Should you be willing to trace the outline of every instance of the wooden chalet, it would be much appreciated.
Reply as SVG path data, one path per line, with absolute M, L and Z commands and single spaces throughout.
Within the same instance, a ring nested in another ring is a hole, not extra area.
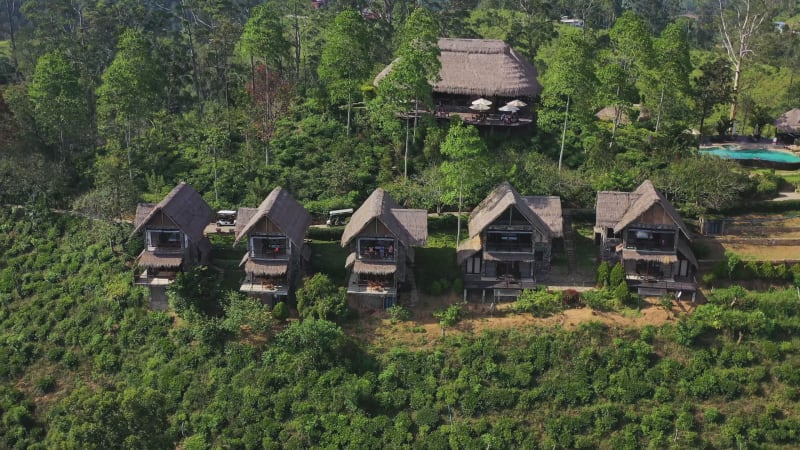
M 310 251 L 304 243 L 304 239 L 312 219 L 310 214 L 283 188 L 277 186 L 261 203 L 258 208 L 239 208 L 237 216 L 236 235 L 234 245 L 243 239 L 247 240 L 248 250 L 240 264 L 244 266 L 245 277 L 239 290 L 256 297 L 271 305 L 288 297 L 296 287 L 297 281 L 302 275 L 304 266 L 309 261 Z
M 542 89 L 537 79 L 537 69 L 502 40 L 440 38 L 438 42 L 441 67 L 438 81 L 433 84 L 433 101 L 436 118 L 447 119 L 456 114 L 467 123 L 479 126 L 517 127 L 529 125 L 535 122 L 533 103 L 540 94 Z M 497 110 L 511 100 L 522 100 L 529 105 L 522 109 L 510 119 L 511 115 Z M 490 109 L 484 112 L 478 112 L 471 109 L 472 101 L 482 97 L 493 102 Z M 375 87 L 392 70 L 392 63 L 376 76 L 374 83 Z M 411 113 L 431 113 L 431 111 L 419 110 Z M 505 115 L 509 120 L 502 120 Z
M 550 265 L 553 239 L 563 238 L 563 222 L 560 198 L 552 196 L 523 196 L 507 181 L 497 187 L 471 212 L 469 220 L 469 239 L 457 247 L 457 258 L 463 272 L 465 296 L 471 291 L 480 291 L 482 301 L 490 294 L 492 301 L 516 298 L 522 290 L 536 287 L 536 273 L 549 269 Z
M 145 248 L 135 260 L 136 271 L 135 284 L 149 286 L 151 294 L 151 305 L 155 308 L 166 308 L 165 287 L 173 281 L 176 273 L 198 265 L 207 265 L 210 259 L 211 245 L 204 233 L 205 228 L 213 219 L 214 215 L 212 210 L 199 194 L 189 185 L 183 182 L 177 186 L 158 204 L 140 203 L 137 207 L 134 223 L 134 234 L 142 233 L 145 243 Z
M 632 192 L 603 191 L 597 193 L 595 236 L 596 241 L 601 247 L 601 258 L 610 263 L 622 262 L 629 286 L 641 295 L 660 296 L 673 291 L 678 298 L 693 296 L 697 289 L 695 278 L 698 264 L 690 245 L 691 234 L 675 208 L 656 189 L 648 179 Z
M 402 209 L 383 189 L 377 188 L 355 212 L 346 226 L 341 239 L 341 246 L 351 250 L 345 265 L 350 272 L 347 290 L 349 301 L 353 306 L 370 309 L 380 309 L 387 308 L 396 302 L 398 288 L 402 288 L 409 280 L 409 275 L 414 259 L 414 246 L 423 246 L 427 239 L 427 211 L 420 209 Z

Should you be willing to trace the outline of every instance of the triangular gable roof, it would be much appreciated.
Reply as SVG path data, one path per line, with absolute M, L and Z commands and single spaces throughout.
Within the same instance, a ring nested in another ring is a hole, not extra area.
M 618 233 L 655 205 L 660 205 L 664 211 L 676 225 L 684 234 L 687 239 L 690 239 L 690 234 L 688 228 L 685 224 L 680 216 L 671 203 L 662 196 L 655 188 L 650 180 L 645 180 L 636 190 L 627 196 L 628 207 L 623 211 L 621 215 L 613 226 L 615 233 Z M 615 213 L 619 213 L 621 210 L 622 200 L 626 198 L 621 195 L 612 195 L 617 193 L 613 193 L 602 200 L 601 204 L 601 197 L 598 193 L 597 209 L 598 214 L 605 205 L 602 204 L 610 200 L 618 200 L 617 208 L 613 208 Z
M 563 237 L 563 217 L 560 197 L 556 196 L 525 196 L 523 198 L 538 217 L 548 225 L 554 238 Z
M 211 208 L 195 190 L 184 182 L 180 182 L 159 204 L 139 204 L 134 222 L 134 234 L 139 233 L 154 216 L 160 211 L 170 218 L 185 233 L 195 242 L 200 241 L 204 236 L 205 227 L 212 222 L 214 214 Z
M 310 214 L 284 189 L 277 186 L 261 203 L 254 214 L 250 208 L 242 208 L 239 212 L 247 216 L 247 223 L 237 232 L 234 244 L 245 237 L 259 221 L 266 217 L 280 229 L 296 247 L 301 247 L 305 236 L 312 219 Z M 241 216 L 237 215 L 237 219 L 244 221 Z
M 389 194 L 381 188 L 377 188 L 354 213 L 345 228 L 341 240 L 342 247 L 346 247 L 351 241 L 358 234 L 374 219 L 378 220 L 392 232 L 404 246 L 418 246 L 423 245 L 427 239 L 427 210 L 402 209 Z
M 549 225 L 544 222 L 530 207 L 528 203 L 509 182 L 503 182 L 496 188 L 471 212 L 469 222 L 469 237 L 473 238 L 477 236 L 502 213 L 510 206 L 514 206 L 528 222 L 547 237 L 553 237 L 553 233 Z
M 438 42 L 441 67 L 438 80 L 433 86 L 433 91 L 447 94 L 492 97 L 531 97 L 541 93 L 541 86 L 537 79 L 537 70 L 533 65 L 502 40 L 440 38 Z M 377 75 L 374 81 L 375 87 L 392 69 L 394 62 Z

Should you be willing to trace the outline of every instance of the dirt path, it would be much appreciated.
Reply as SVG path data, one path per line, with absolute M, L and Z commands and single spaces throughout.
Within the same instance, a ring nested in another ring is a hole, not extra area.
M 528 313 L 519 314 L 507 311 L 511 305 L 503 304 L 495 315 L 489 314 L 489 304 L 467 303 L 466 317 L 455 328 L 446 330 L 447 337 L 461 334 L 478 335 L 487 330 L 504 330 L 531 327 L 559 327 L 570 330 L 576 329 L 582 324 L 590 322 L 599 322 L 611 327 L 620 328 L 638 328 L 648 325 L 658 326 L 675 321 L 681 315 L 691 313 L 696 305 L 689 302 L 674 302 L 671 311 L 666 311 L 656 299 L 647 299 L 640 310 L 627 310 L 623 312 L 608 312 L 596 311 L 586 307 L 566 310 L 547 318 L 537 318 Z M 439 343 L 441 338 L 441 328 L 437 320 L 432 316 L 437 307 L 426 306 L 415 310 L 413 320 L 393 324 L 383 312 L 375 312 L 362 316 L 358 323 L 347 327 L 348 333 L 360 340 L 368 341 L 372 345 L 382 348 L 405 346 L 413 348 L 429 348 Z

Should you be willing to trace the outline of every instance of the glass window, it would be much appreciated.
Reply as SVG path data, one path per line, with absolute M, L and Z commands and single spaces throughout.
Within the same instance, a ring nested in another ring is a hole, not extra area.
M 268 235 L 264 236 L 251 236 L 251 257 L 259 259 L 286 259 L 290 253 L 289 244 L 288 239 L 284 236 L 279 235 L 271 236 Z
M 149 230 L 147 234 L 148 240 L 148 247 L 150 250 L 163 249 L 178 249 L 182 248 L 181 232 L 178 230 Z
M 378 259 L 391 260 L 395 259 L 396 249 L 395 240 L 390 238 L 369 238 L 365 237 L 358 240 L 358 251 L 359 259 Z

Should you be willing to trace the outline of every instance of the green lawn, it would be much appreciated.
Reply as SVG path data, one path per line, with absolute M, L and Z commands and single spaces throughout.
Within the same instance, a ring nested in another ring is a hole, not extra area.
M 347 272 L 345 268 L 345 262 L 349 252 L 347 248 L 342 248 L 339 241 L 331 241 L 313 240 L 310 246 L 312 252 L 311 257 L 312 272 L 325 274 L 336 284 L 342 286 L 346 286 L 347 282 Z

